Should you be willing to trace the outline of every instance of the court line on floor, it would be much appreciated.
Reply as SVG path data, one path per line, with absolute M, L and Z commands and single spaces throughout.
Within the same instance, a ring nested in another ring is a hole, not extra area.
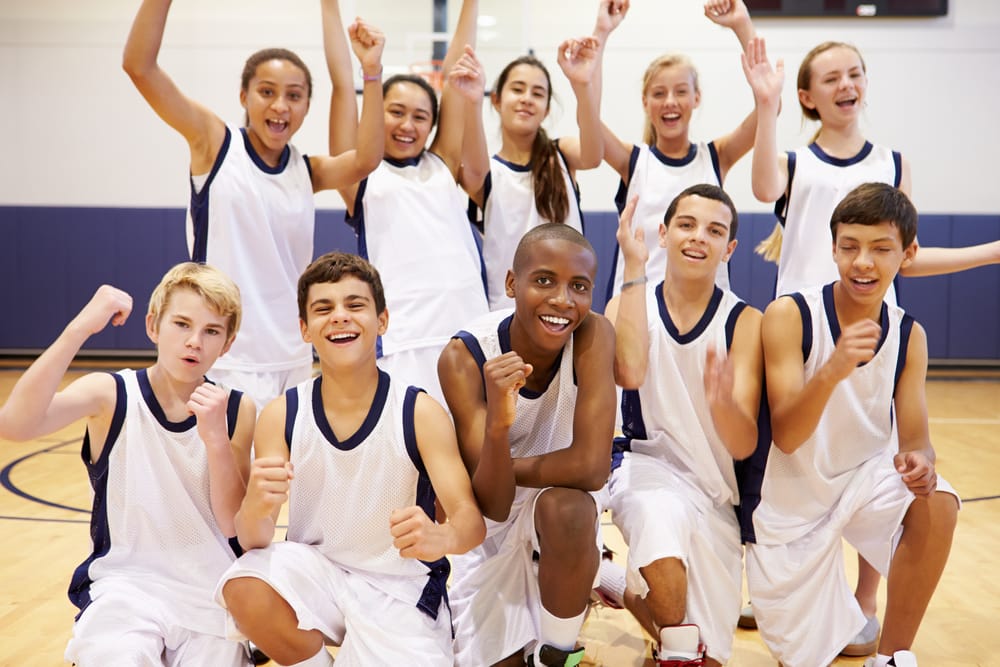
M 40 498 L 20 489 L 11 479 L 11 472 L 17 465 L 40 454 L 53 453 L 56 449 L 79 442 L 81 438 L 73 438 L 55 444 L 25 455 L 7 464 L 0 472 L 0 485 L 9 492 L 26 500 L 46 506 L 65 510 L 73 512 L 89 514 L 90 510 L 61 504 Z

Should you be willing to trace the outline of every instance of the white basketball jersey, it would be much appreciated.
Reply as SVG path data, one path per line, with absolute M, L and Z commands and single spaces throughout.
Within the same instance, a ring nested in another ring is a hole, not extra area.
M 563 348 L 557 371 L 541 395 L 522 387 L 517 398 L 515 422 L 508 433 L 512 458 L 523 458 L 540 455 L 569 447 L 573 440 L 573 420 L 575 412 L 577 389 L 575 382 L 573 364 L 573 337 Z M 513 315 L 510 309 L 490 313 L 454 336 L 463 342 L 475 359 L 481 370 L 486 361 L 510 351 L 510 326 Z M 513 504 L 518 504 L 524 495 L 535 490 L 518 487 Z
M 714 143 L 691 144 L 687 157 L 677 159 L 666 156 L 654 146 L 635 145 L 629 163 L 629 180 L 627 189 L 622 182 L 616 195 L 616 204 L 620 213 L 631 198 L 639 196 L 633 219 L 633 230 L 642 229 L 649 254 L 645 272 L 650 282 L 660 281 L 665 274 L 667 259 L 666 251 L 658 245 L 659 227 L 672 200 L 685 189 L 693 185 L 704 183 L 721 186 L 719 160 Z M 615 267 L 607 293 L 608 301 L 620 292 L 624 267 L 624 259 L 616 242 L 615 247 Z M 728 264 L 724 262 L 719 265 L 715 284 L 724 289 L 729 289 Z
M 278 167 L 269 167 L 255 152 L 243 128 L 227 127 L 225 139 L 215 163 L 199 189 L 192 177 L 190 206 L 188 212 L 188 244 L 192 260 L 213 265 L 231 277 L 240 288 L 243 311 L 241 328 L 230 350 L 216 362 L 215 368 L 256 372 L 275 372 L 299 367 L 312 361 L 311 347 L 302 340 L 298 323 L 297 300 L 297 283 L 299 276 L 312 260 L 315 216 L 313 191 L 307 159 L 293 145 L 288 144 Z
M 831 218 L 835 208 L 850 191 L 866 182 L 888 183 L 898 188 L 901 177 L 901 158 L 898 152 L 866 142 L 861 151 L 853 157 L 842 159 L 829 156 L 815 143 L 788 153 L 788 192 L 775 204 L 775 213 L 784 224 L 781 256 L 778 267 L 776 290 L 778 296 L 821 286 L 838 280 L 839 276 L 832 254 Z M 885 299 L 895 305 L 895 292 L 891 287 Z
M 104 585 L 113 587 L 115 581 L 129 580 L 148 590 L 151 597 L 165 597 L 182 605 L 187 629 L 225 637 L 225 612 L 211 598 L 218 579 L 236 558 L 226 537 L 220 531 L 211 508 L 206 447 L 198 433 L 195 416 L 178 423 L 168 421 L 150 386 L 146 371 L 123 370 L 115 374 L 117 395 L 115 411 L 106 443 L 97 462 L 90 464 L 90 435 L 84 436 L 83 455 L 94 493 L 91 527 L 93 554 L 75 571 L 70 588 L 70 599 L 82 610 L 101 595 Z M 234 428 L 241 394 L 231 391 L 228 414 L 230 434 Z
M 516 248 L 524 234 L 531 229 L 549 221 L 541 217 L 536 208 L 531 166 L 515 164 L 493 155 L 485 189 L 483 219 L 484 224 L 483 259 L 486 270 L 488 297 L 490 309 L 495 310 L 513 307 L 513 299 L 506 296 L 505 283 L 507 272 L 511 268 Z M 568 197 L 568 214 L 562 222 L 583 233 L 582 217 L 579 208 L 579 194 L 571 177 L 563 155 L 556 149 Z
M 418 505 L 433 518 L 435 496 L 417 447 L 414 423 L 414 408 L 419 389 L 391 382 L 388 374 L 380 371 L 378 386 L 368 416 L 357 432 L 340 442 L 322 407 L 322 375 L 286 391 L 286 439 L 296 474 L 290 485 L 287 540 L 314 546 L 331 561 L 348 570 L 368 575 L 387 593 L 404 601 L 411 601 L 432 615 L 436 615 L 449 571 L 446 558 L 431 564 L 400 556 L 390 532 L 390 515 L 394 510 Z M 427 594 L 433 597 L 425 609 L 423 603 Z
M 358 234 L 359 253 L 373 263 L 380 273 L 391 319 L 387 333 L 380 340 L 380 353 L 385 356 L 403 350 L 444 345 L 452 334 L 467 322 L 488 311 L 480 256 L 462 197 L 447 165 L 435 154 L 425 151 L 419 158 L 402 162 L 386 159 L 359 186 L 352 222 Z
M 893 398 L 896 382 L 903 367 L 912 320 L 899 307 L 883 304 L 881 317 L 882 337 L 873 359 L 857 368 L 836 386 L 825 407 L 815 431 L 793 454 L 786 454 L 772 445 L 768 458 L 761 490 L 761 501 L 753 516 L 757 542 L 761 544 L 783 544 L 800 538 L 821 523 L 840 498 L 861 466 L 873 459 L 895 453 L 899 447 L 893 425 Z M 793 295 L 803 316 L 804 381 L 808 382 L 833 354 L 840 331 L 834 305 L 832 284 Z
M 711 499 L 715 506 L 738 504 L 739 498 L 732 456 L 717 434 L 704 390 L 705 357 L 709 348 L 727 354 L 736 321 L 746 305 L 734 293 L 716 288 L 700 321 L 687 333 L 680 335 L 667 310 L 661 283 L 646 292 L 649 339 L 648 373 L 639 390 L 628 390 L 623 393 L 622 406 L 626 450 L 666 461 L 689 486 Z

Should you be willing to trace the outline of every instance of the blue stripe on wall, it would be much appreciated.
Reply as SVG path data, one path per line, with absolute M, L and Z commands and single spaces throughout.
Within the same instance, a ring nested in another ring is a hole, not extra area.
M 49 345 L 100 284 L 110 282 L 136 297 L 135 312 L 124 327 L 109 329 L 90 339 L 85 350 L 153 350 L 144 332 L 144 314 L 151 291 L 167 268 L 187 258 L 184 209 L 81 208 L 75 207 L 0 207 L 0 280 L 3 286 L 0 292 L 0 350 L 39 350 Z M 932 359 L 1000 360 L 1000 265 L 949 276 L 901 280 L 899 301 L 927 329 Z M 740 214 L 739 246 L 731 262 L 731 282 L 736 293 L 762 310 L 772 298 L 776 268 L 752 252 L 757 243 L 771 232 L 775 217 L 769 213 Z M 1000 215 L 923 215 L 920 221 L 920 241 L 922 246 L 956 246 L 1000 239 Z M 315 246 L 317 255 L 330 250 L 357 251 L 353 230 L 345 223 L 343 210 L 318 210 L 316 217 Z M 586 233 L 599 256 L 598 286 L 607 283 L 618 217 L 611 211 L 586 213 Z M 603 310 L 603 290 L 596 290 L 594 309 Z

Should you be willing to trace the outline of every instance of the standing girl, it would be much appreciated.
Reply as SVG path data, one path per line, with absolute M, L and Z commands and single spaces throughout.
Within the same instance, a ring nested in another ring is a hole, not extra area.
M 478 0 L 465 0 L 443 64 L 446 79 L 439 112 L 435 90 L 422 78 L 410 75 L 394 75 L 383 84 L 384 112 L 384 154 L 378 167 L 363 181 L 338 189 L 347 207 L 347 220 L 358 233 L 358 253 L 371 261 L 381 272 L 391 323 L 379 343 L 380 366 L 392 375 L 423 387 L 443 403 L 437 377 L 437 360 L 443 346 L 456 331 L 488 310 L 483 281 L 481 260 L 466 213 L 466 204 L 456 185 L 460 172 L 464 116 L 463 97 L 455 87 L 466 85 L 463 77 L 448 77 L 449 71 L 462 54 L 465 44 L 474 45 Z M 352 78 L 346 46 L 340 32 L 340 17 L 336 0 L 323 0 L 324 44 L 334 91 L 331 101 L 330 150 L 337 151 L 364 145 L 364 137 L 355 138 L 357 119 Z M 426 144 L 435 124 L 439 126 L 428 150 Z
M 160 117 L 183 136 L 190 147 L 191 201 L 188 213 L 188 243 L 192 260 L 210 263 L 228 274 L 239 286 L 245 310 L 243 328 L 228 354 L 213 366 L 212 378 L 226 385 L 240 387 L 261 406 L 311 375 L 312 361 L 311 348 L 301 340 L 296 309 L 296 284 L 299 275 L 313 258 L 314 191 L 340 188 L 359 181 L 378 165 L 382 148 L 381 88 L 375 83 L 365 85 L 361 148 L 335 156 L 304 156 L 290 142 L 309 109 L 312 81 L 307 67 L 297 55 L 284 49 L 266 49 L 253 54 L 244 65 L 239 99 L 246 112 L 243 128 L 227 124 L 213 112 L 185 95 L 157 62 L 171 0 L 144 0 L 135 19 L 124 50 L 123 67 L 141 94 Z M 359 20 L 350 27 L 351 43 L 366 73 L 380 73 L 384 36 L 376 29 Z
M 626 202 L 637 196 L 638 203 L 633 220 L 635 229 L 642 230 L 649 253 L 646 269 L 646 280 L 658 280 L 665 272 L 666 252 L 658 246 L 658 232 L 665 211 L 674 197 L 687 187 L 699 183 L 708 183 L 721 186 L 728 171 L 753 145 L 755 116 L 752 112 L 730 133 L 711 142 L 692 143 L 689 133 L 692 114 L 701 102 L 697 72 L 687 57 L 674 54 L 659 57 L 650 64 L 643 77 L 642 104 L 648 121 L 641 146 L 621 141 L 604 125 L 604 160 L 622 176 L 615 203 L 621 213 Z M 754 34 L 754 28 L 743 0 L 711 0 L 705 4 L 705 15 L 713 22 L 733 30 L 744 49 Z M 624 260 L 616 245 L 614 271 L 607 288 L 608 300 L 621 291 Z M 717 274 L 717 284 L 728 289 L 728 264 L 722 263 Z

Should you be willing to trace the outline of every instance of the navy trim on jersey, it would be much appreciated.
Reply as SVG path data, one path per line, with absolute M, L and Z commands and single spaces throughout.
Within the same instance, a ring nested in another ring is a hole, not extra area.
M 74 570 L 68 590 L 69 600 L 81 610 L 76 617 L 77 621 L 91 601 L 89 568 L 92 563 L 107 554 L 112 546 L 107 514 L 107 488 L 109 459 L 113 448 L 122 431 L 127 410 L 127 397 L 124 378 L 118 374 L 114 373 L 116 397 L 114 411 L 106 440 L 100 456 L 97 461 L 91 463 L 91 448 L 89 431 L 85 432 L 81 454 L 94 493 L 91 512 L 90 533 L 93 549 L 91 554 Z
M 624 438 L 615 440 L 613 446 L 618 447 L 623 451 L 631 451 L 631 441 L 635 439 L 646 440 L 648 438 L 642 414 L 640 395 L 638 389 L 632 389 L 622 391 L 621 409 L 623 421 L 622 426 Z
M 735 334 L 735 329 L 739 318 L 747 306 L 747 303 L 741 301 L 735 304 L 729 315 L 725 326 L 726 342 L 726 347 L 727 351 L 730 350 Z
M 480 376 L 483 382 L 484 392 L 485 390 L 485 378 L 483 370 L 486 361 L 484 353 L 477 338 L 468 331 L 463 330 L 456 333 L 452 338 L 460 340 L 466 347 L 474 359 L 480 371 Z
M 539 391 L 530 390 L 524 385 L 519 391 L 519 396 L 532 400 L 539 398 L 547 391 L 552 381 L 558 373 L 561 365 L 562 357 L 565 347 L 558 353 L 553 365 L 554 370 L 548 379 L 544 388 Z M 502 354 L 512 351 L 510 339 L 510 328 L 513 317 L 513 313 L 500 322 L 497 328 L 499 344 Z
M 624 179 L 620 179 L 619 187 L 616 193 L 614 200 L 619 216 L 624 209 L 628 198 L 628 185 L 632 180 L 640 151 L 640 147 L 634 144 L 629 158 L 628 171 L 628 182 Z
M 298 391 L 295 386 L 285 391 L 286 405 L 284 435 L 286 444 L 290 452 L 293 439 L 294 426 L 299 406 Z
M 664 165 L 672 167 L 682 167 L 691 163 L 697 155 L 697 145 L 690 142 L 687 154 L 681 158 L 673 158 L 666 155 L 659 150 L 655 144 L 649 146 L 650 151 L 654 157 Z
M 834 282 L 823 286 L 823 301 L 828 321 L 830 332 L 835 345 L 841 334 L 841 328 L 837 316 L 834 301 L 833 288 Z M 888 327 L 889 321 L 887 304 L 883 301 L 881 306 L 880 317 L 880 327 L 881 331 L 879 340 L 875 350 L 875 356 L 880 351 L 888 335 Z M 863 366 L 868 362 L 860 362 L 857 367 Z
M 482 209 L 485 210 L 486 205 L 490 195 L 492 191 L 492 175 L 491 171 L 488 171 L 485 177 L 483 187 L 483 205 Z M 470 197 L 470 201 L 473 205 L 475 204 Z
M 421 154 L 416 157 L 397 159 L 386 156 L 383 157 L 383 161 L 392 166 L 400 168 L 413 167 L 418 166 L 423 155 L 423 151 Z
M 246 128 L 239 128 L 243 138 L 243 143 L 247 153 L 252 161 L 262 172 L 273 175 L 282 173 L 287 167 L 290 157 L 291 151 L 290 146 L 286 144 L 281 153 L 278 160 L 278 164 L 272 167 L 265 162 L 259 155 L 253 147 L 248 135 Z
M 227 430 L 229 438 L 232 438 L 236 428 L 241 400 L 244 393 L 231 388 L 229 395 L 227 407 Z
M 196 419 L 195 415 L 191 415 L 181 422 L 172 422 L 168 420 L 163 409 L 155 395 L 148 378 L 147 369 L 141 369 L 135 373 L 136 379 L 140 389 L 143 399 L 150 411 L 161 427 L 170 432 L 177 433 L 181 433 L 196 427 Z
M 322 374 L 315 379 L 312 391 L 312 403 L 314 420 L 321 433 L 330 444 L 341 451 L 350 451 L 363 443 L 373 431 L 376 426 L 385 406 L 390 384 L 390 375 L 379 369 L 377 389 L 365 420 L 356 432 L 343 441 L 338 440 L 327 418 L 322 399 Z
M 910 337 L 915 320 L 911 315 L 904 313 L 900 323 L 900 336 L 896 367 L 894 375 L 894 392 L 898 384 L 905 365 Z
M 757 416 L 757 444 L 751 456 L 741 461 L 734 461 L 734 468 L 740 500 L 739 504 L 734 507 L 741 532 L 741 541 L 745 543 L 755 543 L 756 539 L 752 516 L 761 499 L 761 491 L 768 458 L 772 444 L 772 436 L 769 407 L 767 396 L 766 377 L 762 383 L 760 403 Z
M 722 180 L 720 161 L 717 148 L 714 141 L 707 144 L 713 168 L 715 174 L 718 182 L 721 188 Z
M 196 192 L 193 180 L 189 176 L 190 190 L 190 214 L 192 222 L 193 238 L 191 257 L 191 261 L 202 263 L 207 261 L 207 247 L 209 220 L 210 187 L 223 163 L 231 143 L 231 131 L 226 125 L 224 139 L 214 163 L 200 191 Z
M 787 160 L 787 171 L 788 175 L 786 189 L 782 195 L 775 203 L 774 212 L 780 224 L 784 226 L 786 221 L 790 195 L 796 167 L 796 153 L 793 151 L 786 152 Z
M 865 143 L 859 152 L 853 156 L 846 158 L 838 158 L 831 156 L 827 153 L 815 142 L 811 143 L 808 147 L 817 158 L 823 162 L 836 167 L 844 167 L 851 166 L 860 162 L 867 158 L 874 148 L 874 144 L 866 140 Z
M 245 552 L 240 544 L 237 536 L 234 536 L 227 539 L 228 544 L 230 549 L 237 558 L 243 555 Z
M 895 175 L 893 185 L 897 190 L 900 186 L 902 177 L 902 159 L 900 151 L 892 151 Z
M 794 301 L 799 311 L 801 320 L 802 332 L 801 348 L 803 363 L 808 359 L 811 352 L 813 332 L 812 333 L 811 314 L 804 297 L 801 293 L 796 292 L 789 295 Z
M 681 345 L 687 344 L 697 339 L 706 329 L 714 317 L 721 303 L 723 292 L 718 286 L 714 286 L 711 298 L 702 316 L 693 328 L 685 334 L 680 334 L 668 311 L 663 294 L 663 282 L 659 282 L 655 291 L 660 318 L 669 336 Z
M 416 503 L 433 522 L 436 514 L 436 495 L 419 451 L 415 429 L 415 405 L 418 395 L 425 390 L 412 386 L 408 386 L 404 397 L 402 415 L 405 448 L 418 473 L 418 480 L 416 492 Z M 429 569 L 427 582 L 416 605 L 423 613 L 436 620 L 443 599 L 447 605 L 446 583 L 450 572 L 450 563 L 443 557 L 435 561 L 422 561 Z
M 525 164 L 518 164 L 507 160 L 495 154 L 491 158 L 513 171 L 523 173 L 532 171 L 532 167 L 531 163 Z
M 303 154 L 302 156 L 311 182 L 312 182 L 313 176 L 312 167 L 310 159 L 308 155 Z

